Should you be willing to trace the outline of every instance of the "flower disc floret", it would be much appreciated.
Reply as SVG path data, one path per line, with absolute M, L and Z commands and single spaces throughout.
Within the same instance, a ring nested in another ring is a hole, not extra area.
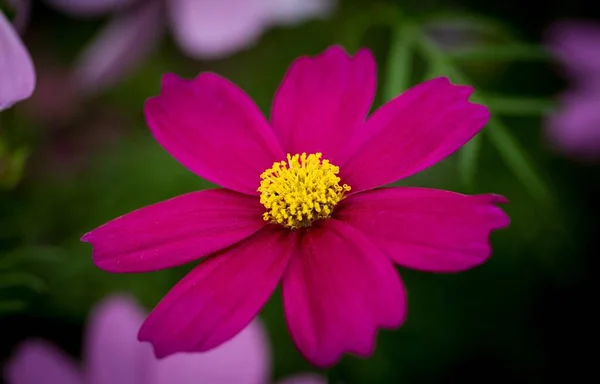
M 279 224 L 291 229 L 296 229 L 309 226 L 316 220 L 325 219 L 330 217 L 335 206 L 344 198 L 344 194 L 352 189 L 346 184 L 340 185 L 339 167 L 332 164 L 327 160 L 322 160 L 322 153 L 309 154 L 303 153 L 293 155 L 287 154 L 287 161 L 275 162 L 272 167 L 264 171 L 261 175 L 261 182 L 257 192 L 261 192 L 260 201 L 266 208 L 263 219 L 270 222 Z

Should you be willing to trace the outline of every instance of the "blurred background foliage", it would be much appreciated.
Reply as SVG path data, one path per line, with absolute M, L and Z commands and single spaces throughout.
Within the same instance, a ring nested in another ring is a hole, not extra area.
M 39 85 L 35 96 L 0 114 L 4 144 L 0 146 L 2 190 L 0 196 L 0 360 L 8 357 L 15 345 L 26 337 L 40 336 L 51 340 L 76 357 L 80 352 L 82 327 L 89 309 L 109 292 L 131 292 L 150 309 L 191 266 L 142 275 L 112 275 L 95 268 L 91 260 L 91 246 L 79 242 L 80 235 L 111 219 L 148 204 L 210 186 L 173 160 L 152 138 L 143 119 L 142 107 L 145 99 L 158 93 L 161 75 L 168 71 L 190 78 L 202 71 L 215 71 L 241 86 L 268 115 L 273 94 L 291 60 L 303 54 L 316 54 L 332 44 L 342 44 L 350 53 L 365 45 L 377 56 L 379 83 L 376 107 L 410 86 L 433 76 L 447 75 L 456 82 L 476 85 L 476 100 L 489 106 L 494 116 L 482 134 L 456 154 L 432 168 L 400 183 L 475 193 L 499 192 L 511 201 L 505 208 L 512 220 L 511 227 L 492 235 L 494 254 L 489 263 L 468 272 L 454 275 L 437 275 L 400 269 L 409 293 L 409 318 L 401 330 L 380 332 L 376 352 L 370 360 L 345 357 L 339 365 L 327 371 L 331 383 L 402 382 L 545 382 L 554 377 L 592 371 L 582 346 L 595 329 L 591 308 L 595 307 L 591 281 L 595 252 L 598 180 L 595 165 L 572 161 L 551 151 L 543 136 L 545 115 L 554 108 L 554 96 L 568 86 L 541 42 L 545 28 L 557 18 L 594 16 L 583 1 L 547 3 L 528 9 L 523 2 L 344 0 L 328 20 L 309 21 L 297 26 L 270 29 L 257 44 L 225 59 L 208 61 L 191 60 L 180 54 L 169 36 L 141 67 L 118 84 L 90 98 L 73 97 L 64 116 L 50 104 L 40 104 L 40 91 L 63 96 L 60 84 L 46 84 L 68 69 L 75 56 L 106 20 L 99 18 L 82 20 L 68 17 L 36 2 L 25 41 L 38 67 Z M 283 318 L 279 292 L 262 312 L 273 344 L 275 379 L 297 371 L 317 370 L 302 359 L 291 342 Z

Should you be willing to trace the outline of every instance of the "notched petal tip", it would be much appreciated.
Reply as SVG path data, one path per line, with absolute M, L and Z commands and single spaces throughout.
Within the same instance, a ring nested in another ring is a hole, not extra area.
M 490 201 L 491 203 L 500 204 L 505 204 L 509 203 L 509 200 L 505 197 L 501 195 L 495 194 L 490 194 L 489 197 L 490 197 Z
M 87 243 L 91 243 L 92 232 L 90 231 L 81 236 L 80 241 L 83 242 Z
M 177 352 L 168 352 L 165 350 L 163 350 L 154 344 L 152 337 L 145 332 L 143 333 L 144 327 L 143 329 L 143 325 L 138 332 L 137 339 L 139 341 L 142 343 L 148 343 L 151 345 L 154 356 L 158 359 L 163 359 L 167 357 L 176 353 Z
M 372 113 L 366 122 L 364 127 L 350 138 L 344 152 L 350 159 L 345 163 L 340 164 L 340 177 L 353 188 L 349 195 L 354 194 L 388 184 L 415 174 L 441 161 L 472 139 L 488 122 L 490 115 L 488 107 L 468 101 L 474 90 L 471 86 L 452 84 L 448 77 L 437 77 L 410 88 Z
M 161 83 L 161 90 L 171 86 L 178 86 L 187 84 L 190 81 L 181 77 L 174 73 L 166 73 L 162 76 Z

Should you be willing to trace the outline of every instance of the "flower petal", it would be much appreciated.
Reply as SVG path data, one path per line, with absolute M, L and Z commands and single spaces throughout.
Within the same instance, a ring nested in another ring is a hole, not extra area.
M 398 187 L 377 189 L 348 197 L 336 210 L 335 217 L 361 230 L 395 262 L 405 267 L 432 272 L 456 272 L 466 270 L 485 262 L 491 254 L 489 239 L 491 231 L 509 226 L 509 218 L 496 204 L 507 202 L 501 195 L 479 195 L 469 196 L 447 191 L 421 188 Z
M 473 91 L 472 87 L 452 85 L 447 78 L 437 78 L 413 87 L 377 110 L 351 140 L 347 148 L 348 163 L 340 164 L 340 176 L 344 182 L 351 186 L 354 193 L 390 183 L 418 172 L 442 160 L 467 142 L 482 129 L 489 119 L 489 112 L 486 107 L 468 102 L 469 97 Z
M 154 384 L 195 384 L 199 382 L 208 383 L 264 384 L 269 382 L 270 376 L 270 353 L 269 342 L 266 332 L 260 320 L 257 318 L 238 334 L 220 346 L 210 351 L 203 353 L 193 353 L 173 355 L 158 361 Z
M 26 48 L 10 22 L 2 12 L 0 12 L 0 51 L 2 54 L 0 56 L 0 111 L 8 108 L 15 103 L 31 96 L 34 90 L 36 79 L 35 72 L 32 60 Z
M 320 375 L 315 374 L 311 373 L 304 373 L 300 374 L 284 378 L 284 379 L 277 382 L 276 384 L 327 384 L 328 382 L 326 378 Z
M 592 160 L 596 160 L 600 159 L 600 118 L 600 111 L 598 107 L 600 104 L 600 91 L 594 93 L 578 92 L 573 91 L 561 97 L 560 109 L 548 116 L 547 129 L 547 136 L 554 148 L 572 157 L 581 159 Z
M 262 216 L 263 209 L 256 198 L 221 189 L 214 189 L 185 194 L 166 201 L 151 205 L 115 219 L 84 235 L 82 241 L 91 243 L 93 247 L 93 260 L 97 266 L 107 271 L 119 273 L 152 271 L 184 264 L 225 248 L 249 236 L 265 225 Z
M 74 362 L 62 352 L 52 345 L 44 341 L 38 340 L 28 340 L 21 344 L 5 367 L 4 376 L 7 383 L 14 384 L 29 384 L 50 383 L 73 384 L 84 384 L 83 378 Z
M 148 383 L 153 374 L 150 370 L 153 366 L 155 359 L 149 346 L 138 341 L 136 335 L 145 317 L 144 313 L 131 298 L 124 296 L 112 296 L 97 305 L 90 316 L 86 340 L 86 353 L 88 381 L 91 384 L 104 384 L 109 383 L 113 384 Z
M 174 36 L 184 52 L 194 58 L 222 58 L 249 45 L 258 39 L 264 28 L 268 27 L 269 19 L 268 0 L 222 0 L 218 1 L 206 0 L 171 0 L 168 2 L 169 8 L 169 13 Z
M 124 13 L 118 14 L 108 23 L 85 49 L 77 60 L 73 76 L 73 84 L 85 93 L 90 94 L 100 91 L 116 83 L 125 76 L 135 70 L 152 51 L 164 33 L 164 8 L 162 2 L 150 1 L 148 3 Z
M 567 72 L 576 79 L 581 86 L 585 88 L 592 86 L 597 89 L 600 85 L 600 51 L 598 48 L 600 45 L 600 24 L 578 21 L 560 21 L 549 27 L 547 41 L 550 49 L 566 67 Z
M 156 356 L 160 358 L 179 352 L 204 352 L 216 347 L 233 337 L 251 322 L 274 291 L 283 273 L 294 245 L 294 236 L 277 226 L 269 225 L 243 242 L 212 256 L 203 262 L 182 279 L 162 300 L 152 312 L 140 330 L 138 339 L 153 343 Z
M 284 154 L 266 120 L 251 99 L 232 83 L 212 73 L 202 73 L 192 81 L 174 80 L 176 76 L 170 73 L 164 81 L 161 94 L 148 100 L 145 106 L 145 113 L 150 128 L 156 139 L 171 155 L 196 174 L 226 188 L 249 194 L 256 195 L 260 180 L 260 174 L 276 161 L 282 161 Z
M 286 152 L 293 154 L 302 152 L 311 153 L 322 152 L 325 158 L 337 165 L 340 161 L 336 156 L 348 137 L 364 122 L 373 101 L 376 87 L 376 64 L 371 52 L 365 49 L 359 51 L 354 57 L 350 57 L 341 46 L 333 46 L 317 57 L 301 57 L 292 64 L 275 96 L 272 113 L 272 127 Z
M 292 257 L 283 279 L 283 295 L 285 315 L 293 340 L 305 357 L 315 365 L 323 367 L 334 365 L 345 351 L 362 356 L 371 355 L 374 346 L 377 327 L 396 328 L 402 324 L 406 315 L 406 295 L 400 279 L 391 261 L 379 250 L 357 229 L 335 219 L 330 219 L 308 229 L 302 238 L 298 253 Z
M 103 14 L 109 12 L 118 10 L 127 6 L 134 2 L 136 0 L 46 0 L 44 1 L 57 9 L 65 13 L 76 16 L 93 16 Z M 156 0 L 148 0 L 152 2 Z

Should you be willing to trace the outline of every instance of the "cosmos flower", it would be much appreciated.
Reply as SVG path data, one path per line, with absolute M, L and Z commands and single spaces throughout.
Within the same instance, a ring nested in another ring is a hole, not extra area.
M 168 73 L 163 77 L 161 94 L 146 101 L 145 114 L 154 138 L 176 159 L 194 173 L 224 188 L 193 192 L 126 214 L 84 235 L 81 240 L 93 244 L 93 259 L 98 268 L 117 273 L 148 272 L 204 259 L 161 300 L 140 329 L 139 339 L 151 342 L 159 358 L 181 351 L 207 351 L 225 342 L 251 322 L 281 282 L 285 316 L 293 340 L 306 358 L 317 366 L 335 365 L 345 351 L 364 357 L 372 353 L 378 328 L 398 328 L 406 319 L 406 293 L 393 262 L 405 267 L 434 272 L 458 272 L 477 266 L 490 256 L 489 236 L 492 230 L 507 226 L 510 220 L 497 205 L 507 200 L 494 194 L 469 196 L 447 191 L 410 187 L 380 187 L 419 172 L 450 155 L 480 131 L 490 117 L 486 107 L 468 102 L 473 88 L 451 84 L 447 78 L 437 78 L 413 87 L 368 116 L 376 89 L 376 63 L 370 51 L 363 48 L 352 58 L 338 45 L 315 57 L 301 57 L 291 66 L 276 94 L 269 123 L 245 92 L 215 73 L 203 73 L 189 81 Z
M 334 7 L 334 0 L 148 0 L 137 2 L 133 0 L 45 0 L 57 8 L 72 15 L 84 17 L 114 12 L 114 16 L 81 54 L 75 65 L 74 83 L 87 92 L 93 92 L 114 84 L 125 74 L 130 72 L 152 52 L 168 26 L 177 44 L 187 56 L 197 59 L 219 59 L 253 45 L 268 28 L 277 25 L 294 25 L 310 18 L 327 16 Z
M 13 26 L 0 9 L 0 111 L 9 108 L 15 103 L 31 96 L 35 87 L 36 78 L 33 63 L 30 55 Z
M 600 160 L 600 112 L 597 107 L 600 100 L 600 25 L 583 22 L 564 21 L 554 24 L 549 32 L 548 43 L 551 50 L 562 65 L 565 73 L 572 84 L 572 88 L 560 95 L 558 99 L 559 103 L 559 109 L 549 116 L 547 126 L 548 137 L 554 148 L 563 153 L 579 159 Z
M 247 384 L 264 384 L 270 381 L 270 352 L 267 335 L 260 321 L 254 321 L 235 337 L 215 350 L 206 353 L 182 354 L 159 360 L 154 357 L 150 346 L 137 340 L 136 335 L 145 314 L 130 297 L 116 295 L 106 299 L 95 308 L 90 316 L 84 348 L 85 368 L 81 369 L 68 357 L 50 343 L 40 340 L 29 340 L 22 343 L 6 366 L 4 374 L 7 384 L 180 384 L 195 383 L 218 384 L 232 383 Z M 303 373 L 284 379 L 280 384 L 291 382 L 299 384 L 325 384 L 327 380 L 315 374 Z

